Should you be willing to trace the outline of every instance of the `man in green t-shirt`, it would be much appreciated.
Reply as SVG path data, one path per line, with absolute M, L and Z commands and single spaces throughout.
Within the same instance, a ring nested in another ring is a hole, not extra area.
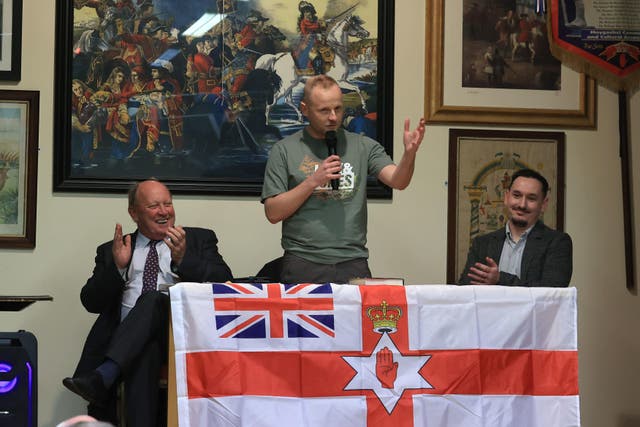
M 403 140 L 405 150 L 399 163 L 395 165 L 379 143 L 365 136 L 349 132 L 341 128 L 343 113 L 342 93 L 336 81 L 325 75 L 317 75 L 306 81 L 301 110 L 310 123 L 302 130 L 274 144 L 267 162 L 261 200 L 264 204 L 266 217 L 273 224 L 283 221 L 281 242 L 285 252 L 280 280 L 284 283 L 322 283 L 326 282 L 343 283 L 354 277 L 372 277 L 367 263 L 368 253 L 366 246 L 367 219 L 366 198 L 367 175 L 372 175 L 391 188 L 404 190 L 409 184 L 413 174 L 416 154 L 425 133 L 424 119 L 420 120 L 418 127 L 411 132 L 409 119 L 405 120 Z M 327 156 L 328 150 L 325 139 L 327 131 L 336 131 L 336 154 Z M 332 188 L 332 179 L 338 182 L 337 189 Z

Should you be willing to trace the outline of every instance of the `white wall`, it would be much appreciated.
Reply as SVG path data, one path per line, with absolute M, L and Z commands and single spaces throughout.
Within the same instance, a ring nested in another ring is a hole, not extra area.
M 55 14 L 54 1 L 24 0 L 23 78 L 19 85 L 3 84 L 0 89 L 40 90 L 41 99 L 38 192 L 37 247 L 33 250 L 0 250 L 0 274 L 2 278 L 1 294 L 51 294 L 55 301 L 38 303 L 20 312 L 0 313 L 0 329 L 4 331 L 30 330 L 39 338 L 39 426 L 50 426 L 65 418 L 85 411 L 84 401 L 62 388 L 61 379 L 73 372 L 86 334 L 94 319 L 79 303 L 79 290 L 90 273 L 97 244 L 111 238 L 115 221 L 121 221 L 129 231 L 134 228 L 126 213 L 126 203 L 123 195 L 85 195 L 52 193 L 54 20 Z M 640 425 L 640 380 L 639 299 L 625 290 L 621 192 L 617 126 L 617 95 L 601 88 L 598 92 L 598 126 L 596 131 L 567 130 L 566 228 L 574 240 L 574 273 L 572 284 L 579 289 L 579 353 L 582 420 L 585 427 L 627 427 Z M 372 269 L 376 275 L 402 275 L 411 283 L 441 283 L 445 282 L 447 199 L 448 126 L 429 126 L 417 163 L 417 170 L 411 187 L 403 192 L 396 192 L 392 201 L 370 202 L 369 244 Z M 237 198 L 177 196 L 175 202 L 179 223 L 215 228 L 221 242 L 221 251 L 236 276 L 251 275 L 266 261 L 279 254 L 279 226 L 270 225 L 264 218 L 261 205 L 255 198 Z M 423 112 L 424 38 L 424 1 L 396 0 L 395 153 L 401 152 L 400 134 L 404 117 L 418 118 Z M 632 136 L 636 148 L 640 135 L 640 96 L 636 94 L 631 100 Z M 639 164 L 640 149 L 634 151 L 635 165 Z M 640 188 L 637 171 L 633 185 Z M 634 208 L 640 210 L 637 199 Z

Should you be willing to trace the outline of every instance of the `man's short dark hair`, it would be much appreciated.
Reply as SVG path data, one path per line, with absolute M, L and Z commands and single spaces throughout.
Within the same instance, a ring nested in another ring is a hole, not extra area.
M 548 193 L 549 189 L 549 185 L 547 180 L 539 173 L 534 170 L 525 168 L 526 169 L 521 169 L 517 171 L 512 175 L 510 184 L 509 185 L 509 191 L 511 188 L 513 183 L 517 178 L 521 177 L 528 178 L 532 178 L 537 180 L 541 183 L 543 196 L 546 197 Z

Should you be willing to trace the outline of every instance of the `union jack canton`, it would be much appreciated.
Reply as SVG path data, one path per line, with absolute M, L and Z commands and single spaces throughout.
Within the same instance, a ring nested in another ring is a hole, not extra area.
M 219 338 L 257 339 L 264 338 L 306 338 L 335 337 L 333 292 L 330 284 L 302 284 L 288 285 L 275 283 L 263 284 L 215 283 L 213 289 L 216 329 Z

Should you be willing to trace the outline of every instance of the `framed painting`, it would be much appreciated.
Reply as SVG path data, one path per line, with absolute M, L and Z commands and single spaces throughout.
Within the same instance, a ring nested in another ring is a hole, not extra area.
M 455 123 L 588 128 L 596 128 L 596 85 L 595 81 L 560 64 L 550 53 L 545 18 L 535 14 L 535 2 L 524 0 L 466 0 L 451 2 L 440 0 L 426 0 L 426 48 L 425 115 L 428 123 Z
M 36 220 L 38 140 L 39 102 L 39 91 L 8 91 L 0 90 L 0 248 L 35 248 Z
M 504 227 L 508 221 L 507 210 L 504 205 L 504 195 L 510 184 L 510 177 L 515 171 L 525 168 L 536 170 L 549 181 L 548 205 L 541 218 L 548 227 L 562 230 L 564 222 L 564 193 L 565 135 L 561 132 L 516 131 L 494 130 L 450 129 L 449 134 L 448 220 L 447 263 L 447 283 L 456 283 L 463 271 L 471 243 L 474 238 Z
M 20 81 L 21 77 L 21 52 L 22 30 L 22 0 L 0 0 L 0 81 Z
M 344 93 L 344 128 L 376 138 L 392 155 L 393 63 L 382 58 L 393 58 L 393 1 L 379 0 L 371 2 L 316 0 L 295 1 L 290 8 L 272 0 L 167 0 L 148 2 L 125 0 L 110 2 L 57 0 L 55 115 L 54 191 L 124 192 L 131 182 L 153 176 L 165 182 L 174 192 L 231 195 L 260 195 L 268 153 L 275 142 L 303 128 L 307 123 L 299 108 L 304 83 L 310 76 L 323 73 L 334 77 Z M 390 198 L 391 190 L 372 179 L 368 187 L 369 197 Z

